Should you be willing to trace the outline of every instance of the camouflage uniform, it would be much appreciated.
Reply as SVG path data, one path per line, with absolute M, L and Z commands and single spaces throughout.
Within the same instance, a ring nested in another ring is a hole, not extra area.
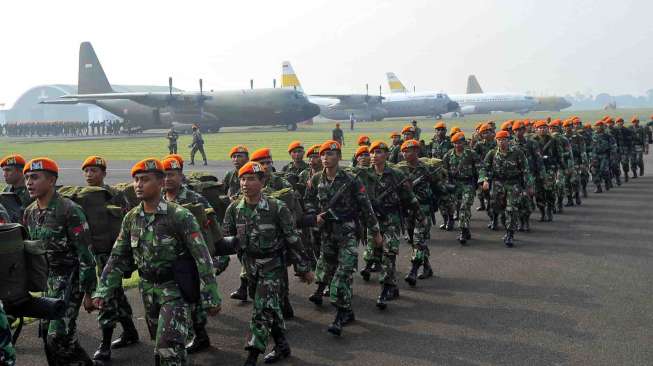
M 621 131 L 616 128 L 612 124 L 606 128 L 606 133 L 612 138 L 613 142 L 613 146 L 612 151 L 610 155 L 610 170 L 612 177 L 616 180 L 617 185 L 621 185 L 621 179 L 620 181 L 621 171 L 620 166 L 621 162 L 622 150 L 622 141 L 623 137 Z
M 299 182 L 299 176 L 301 172 L 305 170 L 310 168 L 308 163 L 302 160 L 299 164 L 299 166 L 296 166 L 293 161 L 289 163 L 282 168 L 282 174 L 284 174 L 287 181 L 292 185 L 293 189 L 297 190 L 297 185 Z
M 433 138 L 431 142 L 428 147 L 429 154 L 428 155 L 429 157 L 434 158 L 443 159 L 446 153 L 453 148 L 453 144 L 451 142 L 450 137 L 446 136 L 442 137 L 436 134 Z
M 338 127 L 337 127 L 332 130 L 332 140 L 334 140 L 341 144 L 343 147 L 344 145 L 344 134 L 342 130 Z
M 76 332 L 76 322 L 84 294 L 91 294 L 96 288 L 95 262 L 89 248 L 90 231 L 86 218 L 80 206 L 55 192 L 46 209 L 40 209 L 35 201 L 29 205 L 24 214 L 24 223 L 28 231 L 31 240 L 40 240 L 44 242 L 49 265 L 46 296 L 54 298 L 69 299 L 64 318 L 57 320 L 43 321 L 43 328 L 47 329 L 46 352 L 63 364 L 67 364 L 77 360 L 88 360 L 88 356 L 79 344 Z
M 461 230 L 461 244 L 468 239 L 469 229 L 471 217 L 471 206 L 473 205 L 478 177 L 478 168 L 480 165 L 480 160 L 477 154 L 469 148 L 465 147 L 460 155 L 453 149 L 449 150 L 443 157 L 443 166 L 447 173 L 449 184 L 453 185 L 455 189 L 451 196 L 454 204 L 448 208 L 448 214 L 453 215 L 455 211 L 460 210 L 459 221 L 459 226 Z
M 568 183 L 573 180 L 573 175 L 576 173 L 573 171 L 574 163 L 574 159 L 570 141 L 559 131 L 556 130 L 550 134 L 555 139 L 557 140 L 562 149 L 562 164 L 555 177 L 555 187 L 556 205 L 553 211 L 562 213 L 563 209 L 563 198 L 568 195 L 567 188 Z
M 602 192 L 601 184 L 603 180 L 606 185 L 606 189 L 609 189 L 610 183 L 610 156 L 612 149 L 612 143 L 610 137 L 603 131 L 597 129 L 593 135 L 591 160 L 592 170 L 592 177 L 593 181 L 596 186 L 597 193 Z
M 564 154 L 563 149 L 558 140 L 553 137 L 549 134 L 542 136 L 536 134 L 532 139 L 537 142 L 542 155 L 542 159 L 544 168 L 540 177 L 536 176 L 535 183 L 536 203 L 541 213 L 541 217 L 540 221 L 552 221 L 553 208 L 555 205 L 555 178 L 559 170 L 564 166 L 563 157 Z
M 357 267 L 358 256 L 357 251 L 356 228 L 355 219 L 360 216 L 370 233 L 374 235 L 380 232 L 379 226 L 364 186 L 360 180 L 342 169 L 338 169 L 335 177 L 332 182 L 326 177 L 326 170 L 315 174 L 308 183 L 304 200 L 307 212 L 316 215 L 330 210 L 336 215 L 327 220 L 321 228 L 321 250 L 316 269 L 316 281 L 318 285 L 325 286 L 330 283 L 329 295 L 331 303 L 339 309 L 351 310 L 353 274 Z M 345 184 L 344 192 L 333 207 L 329 207 L 330 200 L 340 189 Z
M 403 160 L 403 157 L 400 149 L 403 142 L 402 140 L 399 140 L 398 144 L 392 144 L 389 148 L 389 156 L 388 161 L 391 163 L 396 164 Z
M 195 129 L 192 135 L 191 152 L 190 151 L 191 160 L 190 165 L 194 164 L 195 154 L 199 151 L 202 156 L 205 166 L 207 162 L 207 158 L 203 147 L 204 145 L 204 141 L 201 134 L 199 130 Z
M 593 134 L 591 129 L 582 128 L 576 131 L 583 137 L 585 149 L 586 163 L 583 167 L 582 171 L 580 175 L 580 182 L 583 194 L 583 197 L 587 197 L 587 185 L 590 179 L 590 159 L 592 147 L 592 138 Z
M 532 187 L 533 193 L 536 190 L 535 183 L 538 179 L 540 180 L 544 177 L 546 173 L 539 145 L 530 137 L 525 134 L 523 138 L 519 138 L 516 134 L 512 141 L 512 145 L 523 152 L 528 162 L 529 170 L 534 178 Z M 526 231 L 530 230 L 530 216 L 535 207 L 534 199 L 530 196 L 524 195 L 520 201 L 519 206 L 520 227 L 519 228 Z
M 7 366 L 15 366 L 16 356 L 15 350 L 12 343 L 12 339 L 10 325 L 8 321 L 1 300 L 0 303 L 0 365 Z
M 497 147 L 495 139 L 482 139 L 476 143 L 473 148 L 476 153 L 481 161 L 482 165 L 488 152 Z M 479 209 L 481 210 L 489 206 L 490 193 L 479 188 L 478 193 L 478 198 L 480 202 L 480 206 Z M 492 213 L 488 207 L 487 212 L 488 217 L 492 217 Z
M 155 341 L 155 357 L 160 359 L 160 365 L 188 365 L 185 346 L 190 324 L 190 304 L 183 298 L 172 272 L 173 263 L 178 259 L 192 257 L 196 264 L 200 280 L 201 306 L 206 309 L 220 305 L 221 301 L 210 255 L 199 226 L 191 212 L 176 204 L 161 200 L 155 213 L 145 213 L 142 203 L 130 211 L 124 218 L 122 227 L 100 281 L 100 285 L 94 297 L 106 298 L 113 291 L 122 285 L 123 273 L 138 269 L 140 276 L 139 288 L 145 308 L 146 320 L 151 339 Z
M 283 278 L 286 274 L 286 258 L 294 265 L 296 273 L 301 274 L 311 271 L 302 246 L 301 241 L 295 230 L 293 217 L 288 209 L 281 201 L 263 195 L 255 207 L 249 206 L 244 197 L 232 202 L 227 209 L 224 221 L 225 234 L 229 236 L 237 236 L 239 240 L 238 252 L 244 267 L 247 278 L 253 293 L 254 301 L 253 312 L 250 324 L 250 335 L 245 349 L 265 352 L 270 334 L 276 339 L 286 331 L 282 309 Z
M 633 137 L 633 132 L 631 129 L 618 125 L 615 129 L 620 132 L 621 138 L 621 167 L 623 171 L 624 179 L 627 183 L 629 179 L 630 166 L 630 162 L 632 158 L 634 150 Z
M 572 156 L 571 161 L 569 161 L 574 163 L 567 169 L 571 170 L 570 179 L 566 182 L 566 186 L 565 190 L 567 194 L 568 206 L 574 205 L 572 199 L 575 198 L 575 203 L 580 205 L 581 203 L 580 195 L 581 189 L 581 177 L 588 163 L 586 152 L 585 139 L 574 131 L 564 134 L 570 143 Z
M 240 184 L 238 176 L 238 169 L 234 169 L 227 172 L 224 177 L 223 184 L 225 191 L 224 193 L 229 197 L 232 198 L 240 194 Z
M 169 154 L 177 154 L 178 147 L 177 142 L 179 135 L 177 132 L 172 129 L 167 133 L 166 137 L 168 140 L 168 146 Z
M 24 213 L 24 211 L 34 200 L 29 196 L 29 192 L 27 190 L 26 186 L 17 186 L 19 187 L 9 185 L 3 188 L 3 192 L 8 192 L 16 194 L 20 203 L 22 209 L 20 214 Z M 20 217 L 12 218 L 12 222 L 13 221 L 19 222 L 18 221 L 22 220 L 22 216 Z
M 640 175 L 643 175 L 644 169 L 643 153 L 648 151 L 648 145 L 646 133 L 646 127 L 642 127 L 638 125 L 634 125 L 629 127 L 633 133 L 633 148 L 634 146 L 632 157 L 632 168 L 634 176 L 636 176 L 636 168 L 639 167 Z
M 512 239 L 518 220 L 518 207 L 520 199 L 525 193 L 526 187 L 533 184 L 527 159 L 521 150 L 511 146 L 504 152 L 498 147 L 492 150 L 486 155 L 484 164 L 480 172 L 479 182 L 487 181 L 492 178 L 491 203 L 492 210 L 495 214 L 503 214 L 505 210 L 506 220 L 505 224 L 506 230 L 506 235 L 503 242 L 512 247 Z

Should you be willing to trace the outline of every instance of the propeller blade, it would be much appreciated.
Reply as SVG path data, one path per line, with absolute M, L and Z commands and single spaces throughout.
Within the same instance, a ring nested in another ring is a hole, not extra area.
M 200 77 L 199 81 L 200 95 L 201 97 L 203 94 L 203 81 Z
M 168 81 L 169 87 L 169 93 L 171 97 L 172 95 L 172 86 L 173 84 L 172 77 L 169 77 Z
M 253 89 L 254 84 L 254 80 L 252 79 L 250 79 L 250 89 Z
M 276 79 L 277 78 L 273 79 L 273 88 L 276 88 Z

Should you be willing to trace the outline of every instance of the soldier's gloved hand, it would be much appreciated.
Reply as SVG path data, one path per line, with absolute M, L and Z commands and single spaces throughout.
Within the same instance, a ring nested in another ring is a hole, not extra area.
M 310 272 L 303 273 L 300 277 L 300 281 L 305 283 L 310 284 L 314 281 L 315 277 L 313 272 L 309 271 Z
M 207 314 L 210 316 L 215 316 L 219 314 L 221 310 L 221 305 L 216 305 L 218 306 L 211 307 L 207 309 Z
M 482 188 L 484 191 L 488 191 L 490 187 L 489 188 L 489 183 L 488 181 L 484 181 L 482 187 Z
M 93 309 L 95 309 L 102 310 L 104 305 L 104 300 L 101 298 L 94 298 L 92 299 L 92 303 Z

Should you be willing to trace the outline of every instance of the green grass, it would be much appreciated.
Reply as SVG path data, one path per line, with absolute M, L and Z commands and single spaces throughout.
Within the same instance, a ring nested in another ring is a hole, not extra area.
M 20 153 L 28 157 L 46 156 L 61 160 L 82 160 L 87 156 L 96 154 L 111 160 L 134 160 L 150 157 L 161 157 L 167 154 L 167 140 L 162 137 L 153 137 L 76 141 L 30 141 L 24 139 L 14 142 L 7 138 L 0 139 L 0 157 L 12 153 Z M 320 143 L 329 138 L 336 122 L 329 122 L 306 126 L 300 125 L 296 132 L 288 132 L 284 129 L 254 128 L 226 129 L 220 133 L 204 135 L 206 152 L 210 160 L 229 160 L 227 155 L 230 148 L 237 144 L 245 144 L 251 151 L 263 147 L 270 147 L 279 161 L 287 159 L 286 147 L 292 140 L 300 140 L 307 146 Z M 455 126 L 462 128 L 466 133 L 471 134 L 477 122 L 491 119 L 500 122 L 510 119 L 542 119 L 548 116 L 555 118 L 565 118 L 572 115 L 578 115 L 585 122 L 593 122 L 605 115 L 621 116 L 629 122 L 631 116 L 637 114 L 646 122 L 653 111 L 652 109 L 623 109 L 611 111 L 596 110 L 592 111 L 534 112 L 524 116 L 512 113 L 498 113 L 490 115 L 474 115 L 445 120 L 449 129 Z M 345 136 L 344 156 L 352 155 L 356 145 L 355 141 L 360 134 L 366 134 L 373 140 L 381 139 L 389 142 L 389 132 L 399 130 L 411 120 L 407 118 L 373 122 L 357 123 L 355 131 L 349 132 L 349 122 L 341 123 Z M 419 125 L 422 129 L 422 139 L 429 140 L 435 119 L 419 119 Z M 182 135 L 179 140 L 179 151 L 184 155 L 188 155 L 189 150 L 187 146 L 191 139 L 189 135 Z

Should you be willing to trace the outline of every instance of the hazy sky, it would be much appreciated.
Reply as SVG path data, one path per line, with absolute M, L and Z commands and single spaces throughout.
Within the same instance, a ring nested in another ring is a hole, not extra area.
M 414 84 L 418 90 L 441 90 L 451 93 L 464 93 L 467 74 L 475 73 L 485 91 L 571 94 L 576 91 L 642 94 L 653 85 L 653 1 L 381 1 L 316 1 L 119 1 L 23 1 L 4 1 L 0 7 L 0 102 L 11 103 L 31 86 L 52 83 L 76 84 L 79 42 L 91 41 L 112 84 L 166 84 L 168 75 L 173 76 L 176 87 L 196 91 L 198 77 L 204 79 L 206 89 L 228 89 L 248 87 L 249 79 L 255 78 L 255 87 L 271 87 L 273 78 L 279 79 L 282 60 L 291 60 L 306 91 L 310 93 L 364 92 L 366 82 L 376 94 L 381 83 L 387 93 L 385 71 L 394 71 L 410 89 Z

